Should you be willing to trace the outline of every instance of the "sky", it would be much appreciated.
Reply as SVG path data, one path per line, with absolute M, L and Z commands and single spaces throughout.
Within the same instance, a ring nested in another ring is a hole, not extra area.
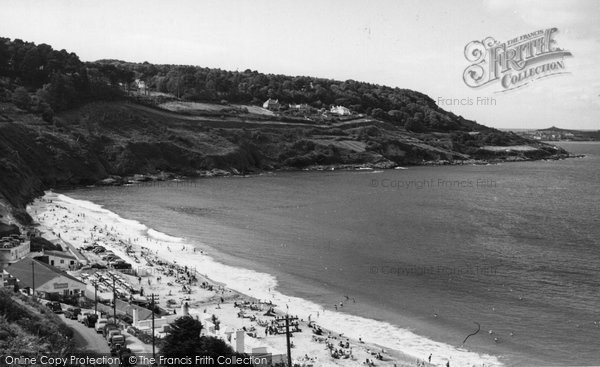
M 138 1 L 112 0 L 0 0 L 0 36 L 47 44 L 55 48 L 75 52 L 82 60 L 113 59 L 161 64 L 186 64 L 240 71 L 251 69 L 266 73 L 315 76 L 343 80 L 350 79 L 416 90 L 428 95 L 443 108 L 483 124 L 499 128 L 533 129 L 551 127 L 600 130 L 600 21 L 600 1 L 594 0 L 470 0 L 466 1 L 432 0 L 397 1 L 329 0 L 256 0 L 142 0 Z M 564 74 L 540 79 L 515 90 L 500 92 L 503 88 L 497 83 L 474 89 L 463 82 L 463 72 L 471 64 L 465 57 L 465 47 L 469 42 L 490 37 L 502 42 L 539 30 L 553 27 L 559 30 L 554 36 L 555 46 L 571 52 L 573 57 L 564 58 Z

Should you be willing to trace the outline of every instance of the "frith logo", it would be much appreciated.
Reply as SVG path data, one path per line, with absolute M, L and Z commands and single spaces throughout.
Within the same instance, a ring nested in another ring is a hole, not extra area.
M 534 80 L 554 75 L 566 73 L 564 58 L 572 56 L 571 52 L 558 48 L 554 36 L 558 32 L 558 28 L 549 28 L 522 35 L 501 44 L 490 36 L 481 41 L 473 41 L 467 44 L 464 51 L 465 57 L 472 64 L 464 70 L 463 79 L 466 85 L 472 88 L 479 88 L 499 81 L 502 88 L 500 92 L 511 90 L 527 85 Z

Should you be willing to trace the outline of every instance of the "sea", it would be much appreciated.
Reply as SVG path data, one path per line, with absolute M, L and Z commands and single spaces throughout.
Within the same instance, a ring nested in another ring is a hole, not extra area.
M 136 221 L 159 233 L 184 239 L 230 269 L 253 270 L 255 287 L 266 281 L 279 293 L 321 308 L 321 317 L 337 314 L 341 330 L 346 319 L 352 332 L 387 348 L 399 348 L 425 360 L 428 355 L 466 350 L 493 357 L 506 366 L 600 366 L 600 142 L 555 142 L 573 154 L 585 154 L 584 158 L 480 165 L 407 167 L 389 170 L 275 172 L 243 177 L 222 177 L 132 185 L 120 187 L 95 187 L 60 192 L 74 199 L 90 201 L 129 220 Z M 228 270 L 227 280 L 236 282 L 236 272 Z

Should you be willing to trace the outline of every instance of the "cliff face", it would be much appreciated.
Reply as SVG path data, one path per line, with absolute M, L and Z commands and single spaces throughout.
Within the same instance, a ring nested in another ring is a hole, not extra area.
M 316 165 L 366 165 L 387 168 L 397 165 L 422 164 L 428 161 L 461 161 L 473 159 L 544 158 L 567 154 L 538 143 L 531 151 L 494 153 L 481 148 L 482 142 L 447 133 L 412 133 L 389 123 L 367 118 L 331 125 L 320 125 L 311 121 L 289 123 L 250 116 L 232 115 L 217 117 L 188 116 L 126 102 L 91 103 L 61 114 L 50 124 L 9 104 L 2 104 L 0 127 L 0 202 L 9 203 L 0 209 L 5 214 L 12 209 L 17 220 L 26 221 L 22 208 L 34 198 L 50 188 L 93 184 L 110 176 L 125 176 L 141 173 L 167 172 L 191 176 L 213 169 L 244 173 L 278 169 L 299 169 Z M 535 143 L 509 136 L 509 141 L 515 144 Z

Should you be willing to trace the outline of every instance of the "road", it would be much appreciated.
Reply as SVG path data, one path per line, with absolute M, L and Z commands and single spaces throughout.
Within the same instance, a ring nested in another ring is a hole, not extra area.
M 73 338 L 75 343 L 75 347 L 80 350 L 85 350 L 107 356 L 110 356 L 110 349 L 102 334 L 96 332 L 94 328 L 89 328 L 75 320 L 68 319 L 64 317 L 64 314 L 58 315 L 64 323 L 71 328 L 74 332 Z M 126 336 L 126 347 L 129 348 L 134 355 L 144 354 L 147 356 L 151 356 L 152 352 L 152 346 L 145 344 L 133 336 L 125 332 L 122 333 Z M 118 365 L 114 365 L 113 367 L 118 367 Z
M 64 313 L 59 316 L 67 326 L 68 325 L 74 332 L 74 337 L 75 347 L 79 349 L 83 349 L 105 355 L 110 355 L 110 349 L 106 341 L 101 334 L 96 332 L 94 328 L 89 328 L 76 320 L 72 320 L 64 317 Z

